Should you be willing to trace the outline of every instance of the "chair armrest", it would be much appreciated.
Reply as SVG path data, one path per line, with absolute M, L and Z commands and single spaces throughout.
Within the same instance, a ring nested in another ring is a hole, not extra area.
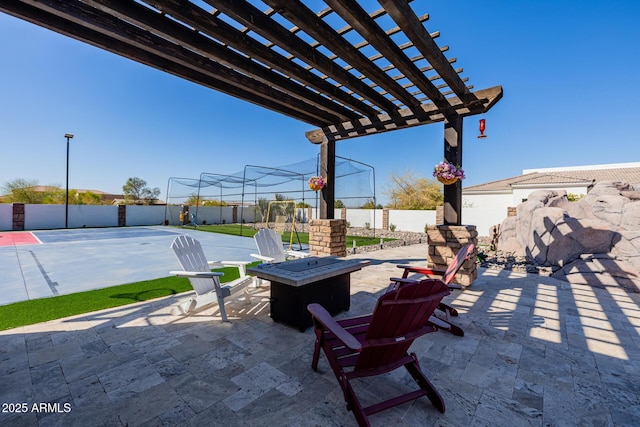
M 441 276 L 445 274 L 445 270 L 422 267 L 410 265 L 397 265 L 397 267 L 405 270 L 405 272 L 419 273 L 421 274 L 434 276 Z
M 269 263 L 275 261 L 275 258 L 261 255 L 257 254 L 250 254 L 250 256 L 251 256 L 262 261 Z
M 245 266 L 250 263 L 252 262 L 250 261 L 207 261 L 208 265 L 214 267 L 219 267 L 238 266 Z
M 311 255 L 308 253 L 296 251 L 288 250 L 284 252 L 287 253 L 285 254 L 298 258 L 305 258 Z
M 326 329 L 330 331 L 338 339 L 346 346 L 352 350 L 359 351 L 363 348 L 361 344 L 356 338 L 337 323 L 326 309 L 319 304 L 314 303 L 307 306 L 308 311 L 311 313 L 312 317 Z
M 210 278 L 222 276 L 225 274 L 221 272 L 203 272 L 181 271 L 170 271 L 170 274 L 180 277 L 203 278 Z
M 390 278 L 391 281 L 394 282 L 402 284 L 409 284 L 418 282 L 418 280 L 405 278 Z
M 237 267 L 241 277 L 246 277 L 246 267 L 251 261 L 208 261 L 208 265 L 211 267 Z
M 418 282 L 414 279 L 402 278 L 393 278 L 393 277 L 389 280 L 393 283 L 390 283 L 384 293 L 386 294 L 387 293 L 396 290 L 401 286 L 405 284 L 409 284 Z

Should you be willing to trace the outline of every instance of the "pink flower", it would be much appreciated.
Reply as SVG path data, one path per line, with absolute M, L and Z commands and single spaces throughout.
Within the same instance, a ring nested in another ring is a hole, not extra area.
M 451 180 L 456 178 L 460 180 L 465 179 L 465 174 L 463 169 L 445 160 L 434 167 L 433 177 L 441 177 L 447 180 Z
M 317 191 L 322 190 L 322 189 L 326 184 L 326 182 L 322 176 L 312 176 L 308 181 L 309 186 L 311 190 Z

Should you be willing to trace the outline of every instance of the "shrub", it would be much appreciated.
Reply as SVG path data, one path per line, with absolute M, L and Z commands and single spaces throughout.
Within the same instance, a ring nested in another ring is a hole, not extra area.
M 394 224 L 390 224 L 389 226 L 389 230 L 392 232 L 394 232 L 396 229 L 396 225 Z

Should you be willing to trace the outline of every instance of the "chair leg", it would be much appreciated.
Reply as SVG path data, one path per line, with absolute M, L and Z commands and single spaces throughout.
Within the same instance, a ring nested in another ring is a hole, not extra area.
M 224 299 L 222 296 L 218 295 L 217 298 L 218 303 L 222 319 L 223 322 L 227 322 L 229 321 L 227 315 L 224 303 Z
M 191 298 L 190 300 L 180 306 L 180 308 L 185 315 L 190 313 L 196 306 L 197 302 L 196 298 Z
M 440 412 L 445 413 L 446 408 L 445 403 L 442 397 L 435 388 L 435 387 L 424 374 L 421 369 L 415 353 L 411 353 L 411 357 L 415 360 L 404 365 L 407 370 L 423 391 L 427 392 L 427 396 L 431 402 Z
M 464 336 L 464 332 L 461 328 L 434 315 L 429 318 L 429 322 L 440 329 L 446 330 L 453 334 L 457 336 Z
M 321 333 L 320 334 L 316 333 L 316 337 L 314 350 L 312 362 L 312 367 L 313 371 L 317 371 L 317 368 L 319 359 L 320 351 L 323 345 L 324 341 L 324 335 L 325 334 Z
M 246 290 L 245 288 L 244 293 L 245 300 L 247 304 L 251 304 L 251 297 L 249 292 L 247 288 Z
M 457 310 L 451 306 L 448 305 L 443 303 L 439 303 L 437 307 L 440 310 L 444 312 L 450 314 L 448 315 L 456 317 L 459 315 Z
M 344 395 L 348 410 L 352 411 L 357 422 L 360 427 L 368 427 L 371 425 L 367 417 L 365 412 L 360 403 L 349 381 L 345 378 L 343 381 L 339 381 L 343 389 Z

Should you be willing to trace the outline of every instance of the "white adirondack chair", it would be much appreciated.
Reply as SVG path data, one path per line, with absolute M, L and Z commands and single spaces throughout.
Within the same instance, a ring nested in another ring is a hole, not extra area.
M 250 303 L 250 296 L 246 288 L 253 278 L 245 273 L 248 261 L 223 261 L 217 262 L 207 261 L 201 246 L 198 241 L 189 236 L 181 235 L 175 238 L 171 246 L 184 271 L 171 271 L 170 274 L 189 278 L 196 295 L 180 306 L 183 312 L 187 313 L 212 303 L 217 300 L 223 322 L 228 321 L 224 303 L 225 298 L 244 290 L 247 303 Z M 211 268 L 233 266 L 238 268 L 240 278 L 221 286 L 219 279 L 224 273 L 211 271 Z
M 292 257 L 297 258 L 304 258 L 310 255 L 307 253 L 289 250 L 284 250 L 282 239 L 279 233 L 272 229 L 264 228 L 254 235 L 254 239 L 256 243 L 259 254 L 251 254 L 251 256 L 264 262 L 271 263 L 283 262 L 288 258 Z

